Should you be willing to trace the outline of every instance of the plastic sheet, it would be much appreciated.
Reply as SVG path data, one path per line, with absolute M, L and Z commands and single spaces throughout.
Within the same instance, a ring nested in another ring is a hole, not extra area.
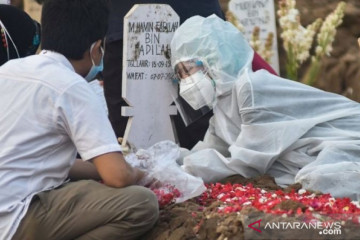
M 139 185 L 146 185 L 153 179 L 157 179 L 162 186 L 173 186 L 180 191 L 180 196 L 176 198 L 176 203 L 182 202 L 202 194 L 206 189 L 202 179 L 191 175 L 184 171 L 176 162 L 180 155 L 180 147 L 171 141 L 162 141 L 145 150 L 146 149 L 140 149 L 135 153 L 130 153 L 125 156 L 127 162 L 134 167 L 144 170 L 147 174 L 144 180 Z

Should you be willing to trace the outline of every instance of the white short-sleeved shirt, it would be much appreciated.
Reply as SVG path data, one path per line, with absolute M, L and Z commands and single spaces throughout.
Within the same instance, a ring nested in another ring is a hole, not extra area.
M 43 51 L 39 54 L 22 59 L 12 60 L 0 67 L 0 223 L 0 239 L 4 240 L 11 239 L 26 212 L 32 198 L 35 194 L 61 185 L 65 180 L 78 152 L 84 160 L 88 160 L 99 155 L 110 152 L 121 151 L 104 109 L 99 99 L 86 81 L 75 72 L 71 64 L 63 55 L 48 51 Z

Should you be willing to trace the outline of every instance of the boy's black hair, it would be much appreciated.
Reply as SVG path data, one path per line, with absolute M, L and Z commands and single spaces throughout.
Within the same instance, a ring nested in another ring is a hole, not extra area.
M 107 0 L 46 0 L 43 5 L 41 20 L 42 26 L 42 41 L 41 45 L 43 49 L 54 51 L 64 55 L 67 59 L 78 60 L 82 59 L 85 52 L 90 48 L 91 44 L 98 40 L 102 40 L 105 36 L 107 30 L 109 13 L 108 2 Z
M 40 25 L 35 21 L 26 13 L 20 9 L 10 5 L 0 4 L 0 18 L 1 24 L 0 28 L 1 32 L 0 34 L 3 42 L 0 43 L 0 66 L 9 60 L 14 59 L 20 57 L 24 57 L 35 54 L 38 47 L 40 43 Z

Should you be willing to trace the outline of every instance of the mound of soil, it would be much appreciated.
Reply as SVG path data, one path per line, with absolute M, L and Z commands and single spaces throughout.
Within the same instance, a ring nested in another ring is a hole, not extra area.
M 276 236 L 273 229 L 272 231 L 264 229 L 264 223 L 303 223 L 307 221 L 302 216 L 280 215 L 266 214 L 253 208 L 245 208 L 240 211 L 227 214 L 220 213 L 216 210 L 223 203 L 216 201 L 207 206 L 200 205 L 196 197 L 183 203 L 170 205 L 161 210 L 159 220 L 155 227 L 140 239 L 151 240 L 193 240 L 197 239 L 206 240 L 213 240 L 269 239 L 360 239 L 359 225 L 349 221 L 341 223 L 341 234 L 325 235 L 319 234 L 319 230 L 313 229 L 294 229 L 290 227 L 286 230 L 276 231 Z M 275 183 L 274 178 L 267 176 L 262 176 L 250 179 L 246 179 L 240 176 L 232 176 L 220 182 L 225 183 L 238 183 L 244 185 L 251 183 L 254 187 L 262 188 L 267 191 L 274 191 L 282 189 Z M 292 200 L 288 200 L 280 203 L 278 207 L 283 209 L 296 211 L 299 207 L 301 209 L 306 206 Z M 298 183 L 281 190 L 285 192 L 297 191 L 302 188 Z M 249 225 L 260 220 L 262 222 L 262 226 L 254 224 L 254 227 L 259 229 L 261 233 L 250 228 Z

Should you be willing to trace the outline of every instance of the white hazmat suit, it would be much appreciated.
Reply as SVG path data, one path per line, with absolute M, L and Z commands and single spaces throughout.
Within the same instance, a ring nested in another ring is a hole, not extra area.
M 200 177 L 206 182 L 215 181 L 234 174 L 250 177 L 265 174 L 273 176 L 278 184 L 284 186 L 298 181 L 305 188 L 330 193 L 335 197 L 350 197 L 358 200 L 360 196 L 360 105 L 356 102 L 339 95 L 323 91 L 300 83 L 275 76 L 264 70 L 252 72 L 251 65 L 253 51 L 243 36 L 232 24 L 213 15 L 207 18 L 196 16 L 185 21 L 175 33 L 171 44 L 173 68 L 182 59 L 198 58 L 207 64 L 216 86 L 216 99 L 213 104 L 214 115 L 211 119 L 209 128 L 203 141 L 198 143 L 183 160 L 183 167 L 187 172 Z

